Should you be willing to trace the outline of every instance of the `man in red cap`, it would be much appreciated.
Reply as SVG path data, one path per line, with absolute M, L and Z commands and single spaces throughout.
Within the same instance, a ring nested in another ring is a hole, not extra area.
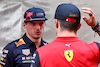
M 22 38 L 21 36 L 21 38 L 10 43 L 3 49 L 2 57 L 1 55 L 0 67 L 29 67 L 31 65 L 31 61 L 33 57 L 32 56 L 35 50 L 40 47 L 48 43 L 46 42 L 42 39 L 42 35 L 44 30 L 45 25 L 46 27 L 46 23 L 47 17 L 46 19 L 45 14 L 43 10 L 42 9 L 33 7 L 33 8 L 28 9 L 25 13 L 24 15 L 24 19 L 23 26 L 26 30 L 26 32 Z
M 57 36 L 57 38 L 52 42 L 42 47 L 37 49 L 33 55 L 34 59 L 33 57 L 32 63 L 30 67 L 98 67 L 98 65 L 100 61 L 100 43 L 94 42 L 89 44 L 80 40 L 77 36 L 76 36 L 78 28 L 79 28 L 80 24 L 81 15 L 79 10 L 75 5 L 71 4 L 60 4 L 57 8 L 55 14 L 55 25 Z M 85 17 L 83 17 L 83 18 L 89 26 L 91 26 L 93 30 L 99 34 L 100 36 L 100 23 L 95 20 L 95 16 L 92 10 L 88 8 L 84 8 L 82 9 L 84 13 L 86 13 L 90 15 L 90 19 L 88 19 Z

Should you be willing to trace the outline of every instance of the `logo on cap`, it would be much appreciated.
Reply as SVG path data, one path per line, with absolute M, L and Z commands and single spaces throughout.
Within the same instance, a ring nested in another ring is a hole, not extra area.
M 27 14 L 26 19 L 28 19 L 28 16 L 31 20 L 33 18 L 31 17 L 33 14 L 33 12 L 26 12 Z
M 36 13 L 37 16 L 43 16 L 45 14 L 41 13 Z
M 77 19 L 75 19 L 67 17 L 66 21 L 71 22 L 72 22 L 76 23 Z
M 24 22 L 36 20 L 49 20 L 45 17 L 45 13 L 43 9 L 42 11 L 42 9 L 33 7 L 33 8 L 28 9 L 25 13 L 24 16 Z

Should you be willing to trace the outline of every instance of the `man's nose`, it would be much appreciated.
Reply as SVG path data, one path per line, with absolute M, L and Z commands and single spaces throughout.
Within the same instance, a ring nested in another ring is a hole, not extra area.
M 40 25 L 36 25 L 36 29 L 40 29 Z

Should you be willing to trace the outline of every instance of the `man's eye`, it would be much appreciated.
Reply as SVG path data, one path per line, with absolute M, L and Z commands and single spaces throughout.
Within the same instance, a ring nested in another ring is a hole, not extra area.
M 35 25 L 35 23 L 30 23 L 33 25 Z
M 42 22 L 39 24 L 42 25 L 44 23 Z

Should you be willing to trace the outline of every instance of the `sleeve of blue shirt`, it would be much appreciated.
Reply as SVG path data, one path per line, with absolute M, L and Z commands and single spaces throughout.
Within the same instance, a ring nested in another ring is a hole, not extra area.
M 39 55 L 37 51 L 35 51 L 35 53 L 33 55 L 32 63 L 30 67 L 41 67 L 40 64 Z
M 15 47 L 14 43 L 11 43 L 7 45 L 2 51 L 2 53 L 0 61 L 0 67 L 14 67 L 14 53 L 13 55 L 14 45 Z

